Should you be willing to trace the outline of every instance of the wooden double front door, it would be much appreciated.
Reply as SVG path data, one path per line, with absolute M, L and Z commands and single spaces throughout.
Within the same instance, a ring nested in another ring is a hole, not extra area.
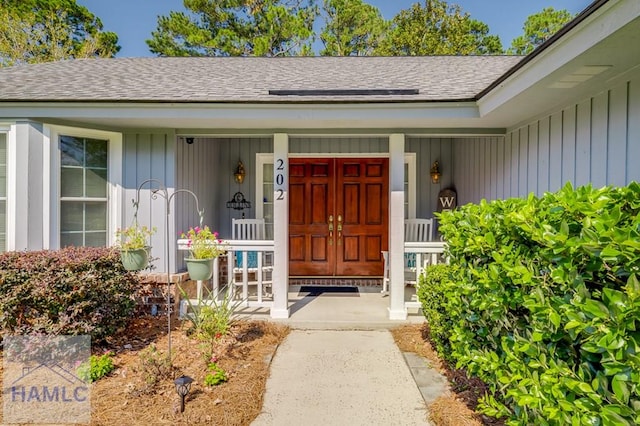
M 388 240 L 388 158 L 355 159 L 347 158 L 318 158 L 314 159 L 289 159 L 289 267 L 291 276 L 380 276 L 383 272 L 382 250 L 387 250 Z

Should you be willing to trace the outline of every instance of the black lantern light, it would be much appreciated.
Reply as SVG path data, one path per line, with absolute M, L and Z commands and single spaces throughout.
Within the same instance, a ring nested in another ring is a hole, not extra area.
M 238 184 L 242 184 L 246 175 L 245 169 L 243 164 L 242 161 L 239 161 L 237 166 L 234 172 L 234 178 L 235 180 Z
M 174 380 L 174 382 L 176 389 L 177 394 L 181 397 L 181 401 L 180 412 L 184 412 L 185 404 L 185 399 L 190 390 L 190 387 L 193 380 L 191 377 L 184 375 Z
M 440 170 L 439 163 L 436 159 L 432 165 L 430 172 L 432 183 L 435 184 L 439 183 L 442 174 Z

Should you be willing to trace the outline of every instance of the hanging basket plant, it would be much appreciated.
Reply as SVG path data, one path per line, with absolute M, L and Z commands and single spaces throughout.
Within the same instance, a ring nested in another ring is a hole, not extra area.
M 185 258 L 187 269 L 192 280 L 209 280 L 212 276 L 214 259 L 226 251 L 222 241 L 218 239 L 218 232 L 212 232 L 208 226 L 202 227 L 191 227 L 187 233 L 183 233 L 181 237 L 188 240 L 187 245 L 189 252 L 189 256 Z
M 211 279 L 213 274 L 213 270 L 214 258 L 208 259 L 199 259 L 185 258 L 187 269 L 191 280 L 200 281 L 205 281 Z
M 146 226 L 139 226 L 135 223 L 133 226 L 116 230 L 117 246 L 121 255 L 121 260 L 125 269 L 131 271 L 137 271 L 145 269 L 148 266 L 151 247 L 149 243 L 150 237 L 156 232 L 156 228 L 149 228 Z

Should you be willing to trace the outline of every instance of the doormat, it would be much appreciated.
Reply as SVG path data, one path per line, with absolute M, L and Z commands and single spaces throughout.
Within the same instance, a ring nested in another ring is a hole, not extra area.
M 304 295 L 301 293 L 310 293 L 305 296 L 315 297 L 324 294 L 328 296 L 340 296 L 355 297 L 359 297 L 359 291 L 357 287 L 347 286 L 301 286 L 299 291 L 299 295 Z

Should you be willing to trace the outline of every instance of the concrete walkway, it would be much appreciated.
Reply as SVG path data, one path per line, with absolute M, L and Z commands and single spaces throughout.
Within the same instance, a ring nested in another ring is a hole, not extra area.
M 294 329 L 278 349 L 272 362 L 262 412 L 251 425 L 258 426 L 368 425 L 429 425 L 425 401 L 445 391 L 439 384 L 442 380 L 419 359 L 412 358 L 409 365 L 393 340 L 391 333 L 387 330 L 304 330 Z M 416 385 L 418 375 L 427 387 Z M 423 397 L 425 389 L 428 395 Z

